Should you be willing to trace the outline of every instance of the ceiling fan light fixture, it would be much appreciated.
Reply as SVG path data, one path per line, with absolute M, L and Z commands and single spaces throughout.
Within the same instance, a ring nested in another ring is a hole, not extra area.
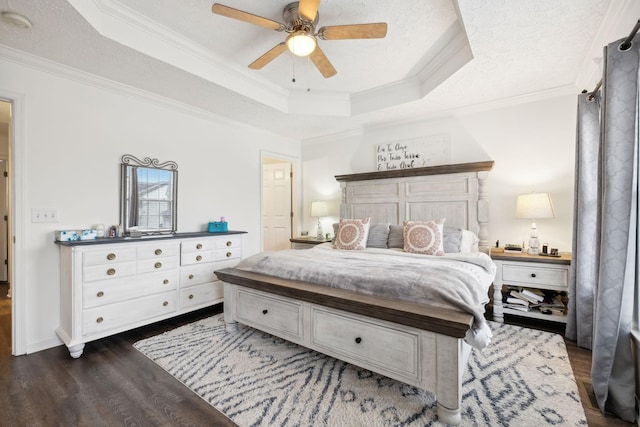
M 317 43 L 316 38 L 308 32 L 303 30 L 297 30 L 292 33 L 288 36 L 286 40 L 286 44 L 289 50 L 295 55 L 304 57 L 309 55 L 315 50 Z

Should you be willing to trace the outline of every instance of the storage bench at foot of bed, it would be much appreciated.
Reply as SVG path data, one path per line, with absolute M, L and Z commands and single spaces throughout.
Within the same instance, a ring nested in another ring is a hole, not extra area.
M 441 422 L 455 425 L 460 423 L 461 383 L 470 348 L 463 340 L 465 330 L 471 326 L 472 317 L 467 314 L 380 298 L 233 269 L 216 270 L 217 276 L 225 282 L 224 311 L 226 323 L 239 322 L 320 352 L 406 383 L 435 393 L 438 401 L 438 416 Z M 447 325 L 452 336 L 436 332 L 431 329 L 443 330 L 443 325 Z

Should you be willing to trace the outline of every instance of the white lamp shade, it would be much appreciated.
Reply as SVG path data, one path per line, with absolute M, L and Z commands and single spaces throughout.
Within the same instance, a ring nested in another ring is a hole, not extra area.
M 520 195 L 517 197 L 516 214 L 516 218 L 527 219 L 535 219 L 554 218 L 554 213 L 550 196 L 548 193 L 531 193 L 529 194 Z
M 328 216 L 328 212 L 327 203 L 323 201 L 314 201 L 311 205 L 311 217 L 315 217 L 318 218 Z

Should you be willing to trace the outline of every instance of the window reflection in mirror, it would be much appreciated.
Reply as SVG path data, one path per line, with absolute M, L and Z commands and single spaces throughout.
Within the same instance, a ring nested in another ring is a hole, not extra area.
M 137 230 L 145 234 L 176 232 L 177 176 L 177 164 L 171 162 L 159 163 L 157 159 L 146 158 L 142 161 L 128 154 L 122 157 L 121 220 L 125 233 L 129 235 L 132 230 Z

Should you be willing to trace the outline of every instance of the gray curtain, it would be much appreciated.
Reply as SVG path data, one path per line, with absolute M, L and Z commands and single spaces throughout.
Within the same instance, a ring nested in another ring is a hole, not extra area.
M 592 349 L 592 378 L 594 392 L 601 410 L 611 412 L 628 421 L 634 421 L 635 372 L 631 346 L 631 333 L 638 268 L 637 238 L 638 234 L 638 82 L 640 37 L 636 37 L 628 50 L 620 49 L 623 39 L 605 46 L 602 94 L 590 100 L 587 94 L 579 96 L 576 156 L 576 185 L 572 274 L 570 286 L 570 305 L 566 336 L 582 346 Z

